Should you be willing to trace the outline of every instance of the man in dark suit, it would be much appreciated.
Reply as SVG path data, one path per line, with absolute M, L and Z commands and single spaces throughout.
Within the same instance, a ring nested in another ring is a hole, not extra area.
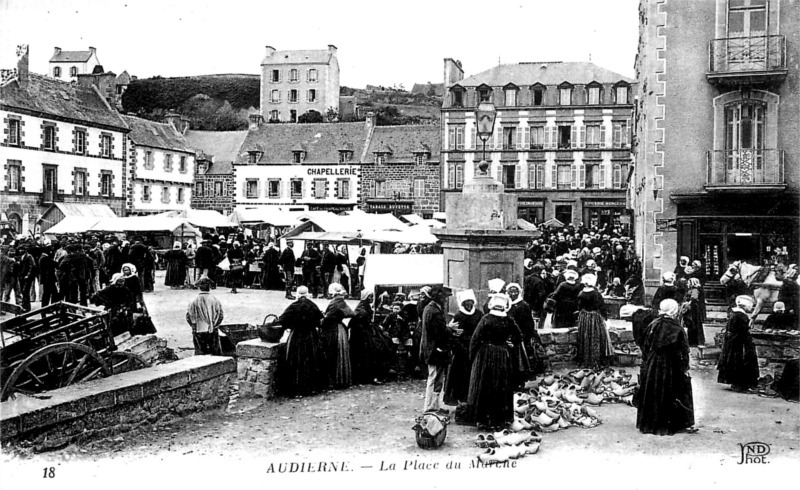
M 449 287 L 436 286 L 431 289 L 430 295 L 431 300 L 425 308 L 422 317 L 422 333 L 420 353 L 420 361 L 428 366 L 428 374 L 424 406 L 424 411 L 441 411 L 440 397 L 444 384 L 446 371 L 451 359 L 449 341 L 451 335 L 460 335 L 462 331 L 455 328 L 452 324 L 448 325 L 444 309 L 448 298 L 453 293 Z
M 286 298 L 291 299 L 296 299 L 292 294 L 292 290 L 294 285 L 294 271 L 296 260 L 293 250 L 293 241 L 287 241 L 287 246 L 282 252 L 278 261 L 278 264 L 281 268 L 283 272 L 286 290 Z

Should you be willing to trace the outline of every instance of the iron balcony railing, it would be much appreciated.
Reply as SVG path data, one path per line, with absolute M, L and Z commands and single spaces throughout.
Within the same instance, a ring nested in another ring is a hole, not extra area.
M 785 36 L 778 35 L 770 36 L 742 37 L 715 39 L 709 42 L 709 70 L 712 74 L 733 73 L 766 72 L 787 69 Z
M 784 151 L 775 149 L 749 149 L 745 150 L 712 150 L 707 153 L 707 186 L 738 186 L 745 187 L 750 186 L 781 185 L 785 184 L 784 173 Z

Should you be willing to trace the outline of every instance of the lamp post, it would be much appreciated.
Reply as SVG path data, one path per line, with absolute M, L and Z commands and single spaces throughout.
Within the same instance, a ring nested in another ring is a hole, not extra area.
M 493 132 L 497 112 L 493 103 L 485 101 L 479 104 L 476 113 L 476 134 L 481 139 L 483 147 L 482 158 L 478 165 L 481 176 L 487 176 L 490 163 L 486 161 L 485 154 L 485 150 L 486 142 Z

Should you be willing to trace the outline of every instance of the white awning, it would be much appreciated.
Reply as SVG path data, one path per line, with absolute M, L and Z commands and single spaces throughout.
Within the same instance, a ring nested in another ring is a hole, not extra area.
M 364 281 L 366 289 L 372 289 L 375 285 L 396 286 L 414 286 L 443 284 L 443 255 L 437 254 L 379 254 L 366 256 Z
M 78 216 L 67 216 L 58 223 L 44 231 L 44 234 L 50 235 L 84 233 L 93 227 L 101 218 L 96 217 Z

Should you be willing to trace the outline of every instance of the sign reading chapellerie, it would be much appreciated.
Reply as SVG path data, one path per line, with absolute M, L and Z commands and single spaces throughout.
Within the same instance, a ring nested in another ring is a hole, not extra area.
M 308 175 L 317 176 L 353 176 L 357 175 L 357 168 L 353 167 L 312 167 L 307 169 L 308 171 Z

